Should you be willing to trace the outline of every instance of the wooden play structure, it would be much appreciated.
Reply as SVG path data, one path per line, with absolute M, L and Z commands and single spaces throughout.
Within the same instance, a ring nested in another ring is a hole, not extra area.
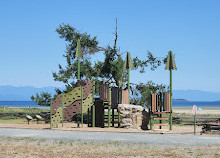
M 171 123 L 169 123 L 173 120 L 168 119 L 171 117 L 169 117 L 172 112 L 171 108 L 170 99 L 171 94 L 169 93 L 162 93 L 156 94 L 158 93 L 152 93 L 150 97 L 148 102 L 150 106 L 150 128 L 151 130 L 156 128 L 156 126 L 160 128 L 158 129 L 162 129 L 162 126 L 171 126 Z M 154 123 L 157 121 L 159 121 L 159 123 Z M 166 117 L 163 116 L 166 115 Z M 166 123 L 163 122 L 166 121 Z
M 91 80 L 85 81 L 80 80 L 80 60 L 82 57 L 82 53 L 80 43 L 78 39 L 76 53 L 76 57 L 78 61 L 77 82 L 75 86 L 72 91 L 66 94 L 59 94 L 56 98 L 51 104 L 50 128 L 57 128 L 59 123 L 62 123 L 62 127 L 64 121 L 72 121 L 74 117 L 81 116 L 81 127 L 83 127 L 84 121 L 83 115 L 87 113 L 87 122 L 88 126 L 95 127 L 105 127 L 107 122 L 107 127 L 113 126 L 114 128 L 116 122 L 120 127 L 120 116 L 118 110 L 118 104 L 129 104 L 130 78 L 130 69 L 134 68 L 131 57 L 130 53 L 128 52 L 125 60 L 123 69 L 127 71 L 128 76 L 127 81 L 127 90 L 123 90 L 121 85 L 116 86 L 115 82 L 105 82 L 105 80 L 97 82 Z M 170 125 L 170 130 L 172 130 L 172 71 L 176 69 L 174 58 L 171 50 L 168 55 L 166 69 L 170 70 L 170 92 L 171 94 L 167 93 L 152 94 L 149 102 L 151 106 L 150 111 L 150 129 L 153 129 L 153 125 L 157 125 L 153 122 L 156 120 L 159 120 L 159 127 L 166 125 Z M 162 121 L 169 121 L 169 124 L 163 124 Z M 169 118 L 165 117 L 161 117 L 166 114 L 169 114 Z M 99 92 L 96 92 L 96 88 L 97 84 L 99 88 Z M 79 121 L 77 121 L 77 122 L 79 126 Z

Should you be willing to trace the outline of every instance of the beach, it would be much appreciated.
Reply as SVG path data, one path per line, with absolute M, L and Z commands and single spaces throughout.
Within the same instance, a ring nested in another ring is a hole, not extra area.
M 201 111 L 197 111 L 198 116 L 200 114 L 211 114 L 220 115 L 220 107 L 203 107 Z M 173 113 L 181 113 L 192 114 L 192 107 L 173 107 Z

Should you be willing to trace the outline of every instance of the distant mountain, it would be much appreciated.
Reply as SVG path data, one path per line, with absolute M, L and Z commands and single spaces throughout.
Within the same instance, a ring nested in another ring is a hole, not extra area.
M 0 86 L 0 101 L 31 101 L 30 97 L 31 95 L 35 95 L 37 93 L 44 92 L 48 92 L 52 94 L 55 94 L 55 87 L 49 86 L 50 87 L 37 88 L 29 86 L 20 87 L 8 86 Z M 198 90 L 174 90 L 173 93 L 173 99 L 176 101 L 220 101 L 220 93 L 210 92 Z
M 41 88 L 37 88 L 29 86 L 20 87 L 8 86 L 0 86 L 0 101 L 31 101 L 30 96 L 35 95 L 37 93 L 44 92 L 48 92 L 52 94 L 55 94 L 55 87 L 50 86 L 48 87 Z
M 185 99 L 191 101 L 216 101 L 220 100 L 220 93 L 216 92 L 217 93 L 213 92 L 209 92 L 200 90 L 174 90 L 173 93 L 173 99 L 180 99 L 178 98 Z
M 183 99 L 173 99 L 173 101 L 178 102 L 189 102 L 189 100 Z

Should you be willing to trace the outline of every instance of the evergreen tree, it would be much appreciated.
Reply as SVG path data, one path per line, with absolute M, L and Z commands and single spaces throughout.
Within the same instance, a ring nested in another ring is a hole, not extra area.
M 39 106 L 44 102 L 48 102 L 54 99 L 58 94 L 70 92 L 74 87 L 77 80 L 77 62 L 76 55 L 77 41 L 80 40 L 81 47 L 83 59 L 81 60 L 80 65 L 81 70 L 80 73 L 80 79 L 85 80 L 92 79 L 97 81 L 100 78 L 104 78 L 108 81 L 113 80 L 111 81 L 116 81 L 117 86 L 120 80 L 123 84 L 127 77 L 127 73 L 123 71 L 124 62 L 122 58 L 122 54 L 117 47 L 117 40 L 118 36 L 117 31 L 117 20 L 116 23 L 116 27 L 114 45 L 112 46 L 108 45 L 107 48 L 102 47 L 98 45 L 97 37 L 92 37 L 86 33 L 80 33 L 77 29 L 73 27 L 68 24 L 63 24 L 58 27 L 55 31 L 61 36 L 59 37 L 67 42 L 65 51 L 63 56 L 66 60 L 66 64 L 67 65 L 63 66 L 59 64 L 58 67 L 59 68 L 58 72 L 52 72 L 55 81 L 58 81 L 64 83 L 65 87 L 63 91 L 59 89 L 56 89 L 57 94 L 53 98 L 48 98 L 48 93 L 41 93 L 40 95 L 36 94 L 37 95 L 30 98 L 35 101 Z M 145 60 L 141 60 L 137 57 L 133 58 L 133 61 L 135 69 L 139 69 L 141 73 L 145 73 L 145 67 L 151 66 L 151 70 L 155 70 L 159 66 L 161 65 L 161 61 L 154 57 L 151 52 L 148 52 L 147 59 Z M 104 61 L 97 61 L 93 66 L 90 60 L 93 54 L 100 53 L 104 51 L 105 57 Z M 48 106 L 50 104 L 43 104 Z

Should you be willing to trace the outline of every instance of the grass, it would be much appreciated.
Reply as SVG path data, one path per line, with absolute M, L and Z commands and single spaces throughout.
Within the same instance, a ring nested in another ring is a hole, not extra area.
M 174 158 L 185 157 L 203 157 L 216 158 L 220 157 L 220 146 L 213 146 L 191 147 L 181 146 L 177 147 L 173 146 L 154 146 L 143 144 L 136 144 L 115 142 L 107 143 L 103 143 L 89 142 L 91 143 L 76 142 L 44 140 L 23 138 L 0 138 L 0 157 L 55 157 L 53 158 L 59 157 L 63 157 L 67 158 L 74 157 L 83 157 L 98 158 L 107 157 L 105 158 L 114 157 L 170 157 Z
M 27 121 L 25 117 L 18 117 L 17 114 L 19 113 L 23 113 L 25 115 L 38 114 L 42 112 L 48 112 L 51 110 L 47 108 L 22 108 L 6 107 L 0 107 L 0 114 L 2 113 L 3 114 L 7 114 L 6 116 L 4 115 L 0 115 L 0 119 L 0 123 L 27 123 Z M 39 123 L 44 123 L 44 121 L 39 121 Z
M 13 123 L 19 123 L 17 124 L 23 123 L 27 123 L 27 120 L 24 118 L 11 119 L 7 119 L 1 118 L 0 121 L 0 123 L 6 123 L 4 124 L 10 123 L 8 124 Z
M 48 112 L 51 110 L 48 108 L 21 108 L 7 107 L 0 107 L 0 113 L 37 113 L 44 112 Z

